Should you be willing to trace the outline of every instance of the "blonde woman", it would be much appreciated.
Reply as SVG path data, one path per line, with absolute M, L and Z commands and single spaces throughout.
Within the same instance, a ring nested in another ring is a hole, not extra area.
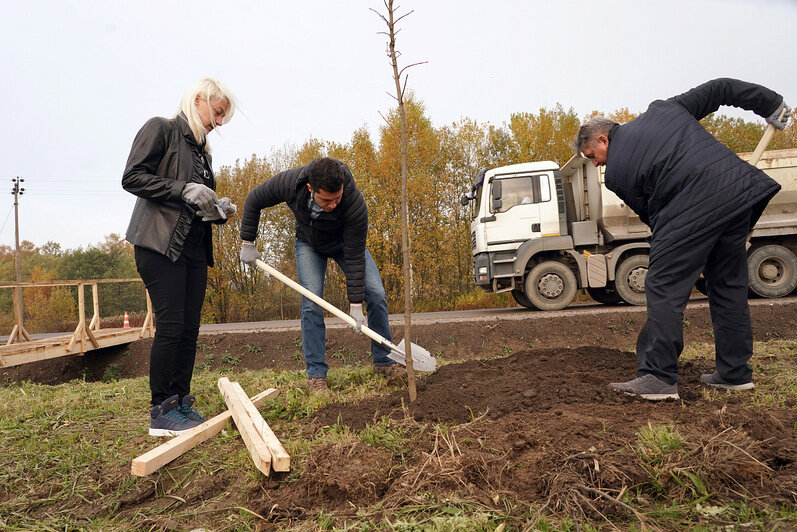
M 193 406 L 195 399 L 190 392 L 202 306 L 207 282 L 207 266 L 213 266 L 212 245 L 212 223 L 223 223 L 236 209 L 228 198 L 218 199 L 207 139 L 209 132 L 232 119 L 235 108 L 234 97 L 222 84 L 211 78 L 202 78 L 185 93 L 175 116 L 171 119 L 156 117 L 147 121 L 135 137 L 122 179 L 122 188 L 138 197 L 125 237 L 134 246 L 136 267 L 151 297 L 157 327 L 150 353 L 151 416 L 149 433 L 153 436 L 171 436 L 200 424 L 204 419 Z

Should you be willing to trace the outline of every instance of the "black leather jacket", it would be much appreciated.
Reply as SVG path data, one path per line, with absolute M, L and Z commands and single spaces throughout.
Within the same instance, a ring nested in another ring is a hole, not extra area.
M 126 234 L 126 239 L 133 244 L 162 253 L 174 262 L 181 254 L 186 237 L 193 223 L 205 224 L 203 241 L 209 266 L 213 266 L 211 223 L 195 220 L 196 210 L 181 198 L 185 184 L 192 181 L 202 183 L 215 190 L 216 186 L 213 174 L 210 155 L 204 151 L 204 145 L 198 145 L 188 124 L 182 114 L 172 119 L 157 117 L 148 120 L 135 137 L 122 179 L 122 187 L 129 192 L 138 196 Z M 208 178 L 202 180 L 204 169 L 208 169 Z

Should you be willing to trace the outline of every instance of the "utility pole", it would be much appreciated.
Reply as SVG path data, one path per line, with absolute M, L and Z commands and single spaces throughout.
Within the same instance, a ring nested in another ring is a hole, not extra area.
M 18 177 L 12 179 L 13 186 L 12 190 L 12 194 L 14 194 L 15 229 L 15 259 L 16 279 L 17 283 L 21 281 L 21 261 L 19 245 L 19 223 L 18 212 L 19 196 L 23 194 L 25 189 L 20 187 L 20 184 L 25 180 Z
M 21 258 L 19 244 L 19 219 L 18 214 L 19 196 L 23 194 L 25 189 L 19 186 L 25 180 L 18 176 L 11 180 L 13 184 L 12 193 L 14 197 L 15 225 L 15 259 L 16 281 L 21 283 Z M 30 341 L 30 336 L 24 328 L 22 321 L 23 315 L 22 286 L 19 286 L 14 289 L 14 307 L 16 323 L 9 337 L 7 344 L 11 344 L 15 341 Z

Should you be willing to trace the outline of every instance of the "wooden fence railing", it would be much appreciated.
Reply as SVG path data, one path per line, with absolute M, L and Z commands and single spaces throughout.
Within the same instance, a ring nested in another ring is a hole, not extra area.
M 99 306 L 98 284 L 137 282 L 142 282 L 141 278 L 131 278 L 127 279 L 58 280 L 48 281 L 0 282 L 0 288 L 11 288 L 14 292 L 13 300 L 15 319 L 15 324 L 10 334 L 6 345 L 31 341 L 31 337 L 25 328 L 23 322 L 23 288 L 44 287 L 77 286 L 78 296 L 78 324 L 68 344 L 66 351 L 70 352 L 76 342 L 80 342 L 81 352 L 85 352 L 85 345 L 86 341 L 90 342 L 95 349 L 100 347 L 94 332 L 101 329 Z M 139 335 L 142 339 L 146 335 L 150 336 L 154 335 L 154 326 L 151 301 L 145 289 L 146 297 L 147 313 Z M 92 289 L 93 315 L 87 326 L 86 320 L 85 297 L 85 288 L 88 284 Z

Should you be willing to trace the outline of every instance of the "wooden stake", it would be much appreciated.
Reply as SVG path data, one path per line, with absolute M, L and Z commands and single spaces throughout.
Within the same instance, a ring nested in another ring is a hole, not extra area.
M 271 463 L 271 454 L 265 441 L 256 428 L 244 405 L 248 398 L 244 393 L 242 398 L 237 390 L 229 380 L 226 376 L 218 379 L 218 386 L 231 413 L 236 425 L 257 469 L 266 475 L 270 475 Z
M 173 438 L 161 445 L 132 460 L 131 473 L 136 476 L 145 476 L 150 474 L 221 431 L 232 417 L 231 411 L 227 410 L 196 427 Z M 251 398 L 251 402 L 257 407 L 261 406 L 266 400 L 277 396 L 280 392 L 272 387 Z
M 270 427 L 259 412 L 256 406 L 249 400 L 244 391 L 238 382 L 232 382 L 231 385 L 235 390 L 238 396 L 243 399 L 243 405 L 255 428 L 265 442 L 271 454 L 271 462 L 272 467 L 275 471 L 282 472 L 290 471 L 290 456 L 284 448 Z

